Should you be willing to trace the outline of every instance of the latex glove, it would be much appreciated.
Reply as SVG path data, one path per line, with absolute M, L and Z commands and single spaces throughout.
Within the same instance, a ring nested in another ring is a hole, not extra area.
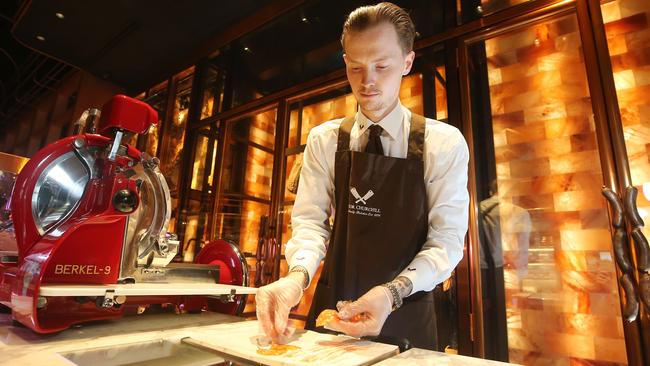
M 265 334 L 270 337 L 275 343 L 285 343 L 292 334 L 294 330 L 287 326 L 290 309 L 299 303 L 303 293 L 302 287 L 300 281 L 291 275 L 280 279 L 268 285 L 259 288 L 256 295 L 256 311 L 257 317 Z
M 331 322 L 328 326 L 329 329 L 341 332 L 354 337 L 371 336 L 378 336 L 388 316 L 392 310 L 392 297 L 388 288 L 381 286 L 375 286 L 357 300 L 352 302 L 342 303 L 338 310 L 338 315 L 340 320 Z M 351 318 L 360 314 L 362 315 L 358 321 L 350 321 Z

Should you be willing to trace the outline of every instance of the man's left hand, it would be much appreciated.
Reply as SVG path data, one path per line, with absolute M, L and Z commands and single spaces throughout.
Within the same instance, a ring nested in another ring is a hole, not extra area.
M 327 328 L 332 330 L 342 332 L 353 337 L 372 336 L 378 336 L 392 308 L 392 297 L 389 290 L 383 286 L 375 286 L 365 294 L 355 301 L 346 303 L 338 309 L 338 315 L 341 320 L 336 320 L 328 324 Z M 360 314 L 358 321 L 352 321 L 352 318 Z

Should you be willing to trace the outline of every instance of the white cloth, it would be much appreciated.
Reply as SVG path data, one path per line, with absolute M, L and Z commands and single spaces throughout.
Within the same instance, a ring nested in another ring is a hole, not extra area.
M 469 154 L 466 142 L 458 129 L 442 122 L 426 118 L 424 161 L 424 181 L 427 195 L 429 228 L 426 241 L 421 250 L 400 275 L 408 277 L 413 283 L 413 293 L 421 290 L 429 291 L 447 278 L 463 256 L 464 238 L 467 230 L 469 198 L 467 187 L 467 175 Z M 299 186 L 292 214 L 292 238 L 286 243 L 285 254 L 290 268 L 300 265 L 307 269 L 312 280 L 321 261 L 324 257 L 331 233 L 330 218 L 335 203 L 334 192 L 335 154 L 337 147 L 338 132 L 342 119 L 324 122 L 310 131 L 304 154 Z M 378 122 L 385 130 L 381 136 L 384 154 L 392 157 L 405 158 L 407 154 L 411 112 L 399 103 L 385 118 Z M 363 151 L 368 140 L 368 128 L 373 122 L 358 111 L 350 135 L 350 148 L 354 151 Z

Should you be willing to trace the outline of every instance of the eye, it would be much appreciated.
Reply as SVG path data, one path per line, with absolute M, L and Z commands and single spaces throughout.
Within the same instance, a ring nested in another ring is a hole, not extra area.
M 375 67 L 379 70 L 384 70 L 388 68 L 388 65 L 378 65 Z
M 361 68 L 359 67 L 352 67 L 349 69 L 353 72 L 357 72 L 361 71 Z

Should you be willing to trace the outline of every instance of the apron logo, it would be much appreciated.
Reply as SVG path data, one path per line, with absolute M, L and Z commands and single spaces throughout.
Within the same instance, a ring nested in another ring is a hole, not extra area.
M 355 187 L 352 187 L 350 190 L 352 194 L 356 200 L 355 203 L 360 203 L 360 202 L 365 205 L 368 203 L 366 201 L 374 195 L 374 192 L 370 189 L 362 198 Z
M 374 217 L 378 218 L 381 217 L 381 210 L 380 208 L 368 206 L 367 202 L 370 198 L 374 196 L 374 192 L 371 190 L 369 190 L 362 196 L 355 187 L 351 187 L 350 192 L 354 198 L 355 202 L 350 201 L 348 209 L 348 213 L 356 215 L 360 215 Z

